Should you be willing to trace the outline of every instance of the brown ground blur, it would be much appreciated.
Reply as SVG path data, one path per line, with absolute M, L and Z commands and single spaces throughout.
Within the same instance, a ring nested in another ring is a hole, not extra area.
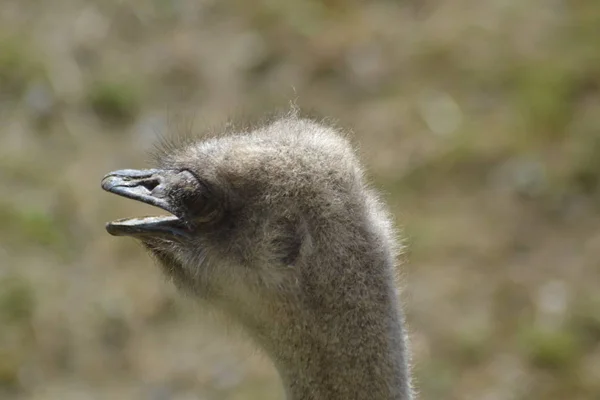
M 272 366 L 246 342 L 202 314 L 190 301 L 179 297 L 133 240 L 111 238 L 102 227 L 107 220 L 154 211 L 100 191 L 99 182 L 105 171 L 126 167 L 144 167 L 144 155 L 156 137 L 169 131 L 222 125 L 231 117 L 253 118 L 288 108 L 291 100 L 312 115 L 331 117 L 341 126 L 352 130 L 376 185 L 383 190 L 406 237 L 408 248 L 403 272 L 408 316 L 412 333 L 420 399 L 548 399 L 600 399 L 600 190 L 600 3 L 596 0 L 417 1 L 287 0 L 129 0 L 1 0 L 0 5 L 0 399 L 133 399 L 152 400 L 231 399 L 268 400 L 282 397 Z

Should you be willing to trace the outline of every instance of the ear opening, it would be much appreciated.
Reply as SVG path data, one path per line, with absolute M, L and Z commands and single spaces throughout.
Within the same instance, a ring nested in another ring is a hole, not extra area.
M 275 256 L 280 262 L 286 265 L 294 265 L 297 261 L 303 251 L 303 249 L 310 245 L 311 242 L 308 230 L 304 221 L 294 221 L 287 219 L 283 220 L 280 220 L 277 224 L 278 231 L 280 232 L 272 242 Z

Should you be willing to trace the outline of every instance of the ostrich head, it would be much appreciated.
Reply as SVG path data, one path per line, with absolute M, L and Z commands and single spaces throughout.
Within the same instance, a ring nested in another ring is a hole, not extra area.
M 379 383 L 364 388 L 366 398 L 408 398 L 408 387 L 400 313 L 396 306 L 396 289 L 394 283 L 395 243 L 387 215 L 374 194 L 364 182 L 362 169 L 349 142 L 332 129 L 313 122 L 296 118 L 285 118 L 251 132 L 234 134 L 192 143 L 165 151 L 158 158 L 156 169 L 114 171 L 103 178 L 102 187 L 107 191 L 162 208 L 171 215 L 123 219 L 107 223 L 107 231 L 113 235 L 136 237 L 153 254 L 164 271 L 180 289 L 215 306 L 243 326 L 273 359 L 281 374 L 290 397 L 305 398 L 311 393 L 334 398 L 357 398 L 356 379 Z M 380 391 L 381 397 L 368 397 Z

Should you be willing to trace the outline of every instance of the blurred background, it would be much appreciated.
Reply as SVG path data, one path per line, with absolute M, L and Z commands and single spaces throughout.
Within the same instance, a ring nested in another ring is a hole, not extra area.
M 99 185 L 103 174 L 120 167 L 146 167 L 146 153 L 160 135 L 217 128 L 240 116 L 250 119 L 289 109 L 291 100 L 309 114 L 328 118 L 351 132 L 376 186 L 383 191 L 409 246 L 403 258 L 404 295 L 413 344 L 416 377 L 421 399 L 600 399 L 600 2 L 593 0 L 456 0 L 450 1 L 248 0 L 2 0 L 0 4 L 0 399 L 136 399 L 145 400 L 278 399 L 283 395 L 273 367 L 247 342 L 207 317 L 192 302 L 179 296 L 133 239 L 115 239 L 104 231 L 106 220 L 156 211 L 102 192 Z

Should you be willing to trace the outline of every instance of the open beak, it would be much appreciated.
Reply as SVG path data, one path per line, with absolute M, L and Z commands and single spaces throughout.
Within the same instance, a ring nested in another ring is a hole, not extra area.
M 142 170 L 125 169 L 111 172 L 104 177 L 101 184 L 103 189 L 112 193 L 158 207 L 172 214 L 172 215 L 119 219 L 106 224 L 106 229 L 111 235 L 120 236 L 156 236 L 167 235 L 188 236 L 191 232 L 177 214 L 177 210 L 169 196 L 171 186 L 185 181 L 186 186 L 192 185 L 197 181 L 188 171 L 162 170 L 158 169 Z

